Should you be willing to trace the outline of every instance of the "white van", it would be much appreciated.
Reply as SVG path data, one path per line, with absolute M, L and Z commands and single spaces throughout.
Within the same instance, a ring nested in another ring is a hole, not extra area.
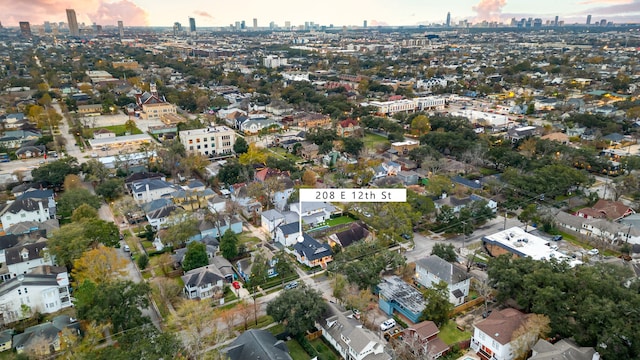
M 393 319 L 386 319 L 380 326 L 380 327 L 382 331 L 386 331 L 396 326 L 396 321 Z

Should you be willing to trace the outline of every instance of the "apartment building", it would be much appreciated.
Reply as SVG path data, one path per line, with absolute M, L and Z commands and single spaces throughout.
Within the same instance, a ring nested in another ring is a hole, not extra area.
M 188 152 L 197 152 L 206 156 L 211 156 L 229 154 L 233 152 L 233 146 L 235 142 L 236 135 L 233 130 L 225 126 L 216 126 L 198 129 L 180 131 L 179 134 L 180 141 Z

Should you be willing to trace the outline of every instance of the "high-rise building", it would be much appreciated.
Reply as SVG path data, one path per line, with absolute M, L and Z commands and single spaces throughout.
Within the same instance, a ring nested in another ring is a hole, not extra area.
M 253 18 L 253 29 L 256 30 L 258 26 L 258 20 L 257 18 Z
M 363 23 L 363 28 L 367 28 L 368 26 L 368 24 L 367 20 L 364 20 Z
M 43 26 L 45 34 L 46 33 L 51 33 L 52 31 L 51 23 L 49 21 L 45 21 Z
M 606 26 L 607 22 L 607 20 L 605 19 L 603 19 L 601 20 L 599 25 L 602 26 Z
M 246 27 L 246 25 L 245 20 L 242 20 L 241 23 L 240 27 L 243 31 Z
M 182 27 L 180 22 L 174 22 L 173 29 L 173 34 L 174 36 L 178 36 L 182 31 Z
M 71 9 L 66 9 L 67 19 L 69 30 L 69 32 L 70 36 L 77 37 L 79 36 L 79 29 L 75 10 Z
M 19 22 L 20 32 L 22 37 L 31 37 L 32 35 L 29 22 Z
M 591 25 L 591 23 L 592 15 L 588 14 L 590 15 L 587 15 L 586 24 L 587 25 Z
M 291 28 L 291 22 L 289 21 L 285 21 L 285 29 L 290 30 Z
M 276 25 L 274 21 L 271 21 L 269 25 L 270 30 L 274 30 L 276 26 Z
M 195 18 L 189 17 L 189 20 L 190 32 L 195 33 L 196 31 L 196 25 Z
M 450 27 L 451 23 L 451 16 L 450 12 L 447 13 L 446 22 L 446 26 L 449 27 Z
M 559 16 L 555 16 L 554 26 L 558 26 L 559 24 Z
M 123 21 L 119 21 L 117 22 L 118 26 L 119 36 L 121 39 L 124 38 L 124 34 Z

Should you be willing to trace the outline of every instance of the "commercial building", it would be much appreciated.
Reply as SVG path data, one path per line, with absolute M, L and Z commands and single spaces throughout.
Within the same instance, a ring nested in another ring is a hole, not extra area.
M 75 10 L 71 9 L 66 9 L 67 20 L 69 29 L 69 32 L 70 36 L 74 37 L 78 37 L 79 35 L 79 29 L 76 15 Z
M 29 22 L 19 22 L 20 33 L 22 37 L 31 37 L 32 35 Z
M 225 126 L 216 126 L 198 129 L 180 131 L 179 134 L 180 141 L 188 152 L 196 152 L 206 156 L 222 155 L 231 154 L 233 151 L 233 146 L 235 142 L 236 135 L 233 130 Z

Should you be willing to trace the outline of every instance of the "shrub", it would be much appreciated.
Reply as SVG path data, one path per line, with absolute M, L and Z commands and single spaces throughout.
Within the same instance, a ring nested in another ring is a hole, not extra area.
M 143 270 L 147 267 L 149 262 L 149 258 L 146 254 L 142 254 L 137 260 L 137 263 L 140 269 Z

